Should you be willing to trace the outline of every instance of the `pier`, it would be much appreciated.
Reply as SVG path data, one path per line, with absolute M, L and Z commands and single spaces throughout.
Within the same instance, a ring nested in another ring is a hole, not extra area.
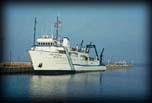
M 31 62 L 3 62 L 5 63 L 0 63 L 0 69 L 2 74 L 20 74 L 25 73 L 30 74 L 34 73 L 34 72 Z M 112 64 L 107 64 L 106 66 L 107 70 L 110 69 L 128 69 L 132 67 L 133 67 L 133 65 L 129 65 L 128 63 L 128 65 L 124 65 Z
M 3 73 L 6 74 L 11 74 L 14 73 L 12 74 L 19 73 L 33 73 L 33 71 L 32 64 L 29 62 L 3 62 L 5 63 L 0 63 L 0 70 L 3 75 Z
M 130 64 L 125 65 L 113 64 L 109 64 L 105 66 L 108 68 L 106 69 L 128 69 L 134 66 Z

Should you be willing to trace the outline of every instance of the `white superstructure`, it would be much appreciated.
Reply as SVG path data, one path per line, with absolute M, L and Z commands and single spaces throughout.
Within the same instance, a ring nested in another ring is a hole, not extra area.
M 49 70 L 50 71 L 77 71 L 75 72 L 89 71 L 106 70 L 106 66 L 102 66 L 101 60 L 99 58 L 96 50 L 95 45 L 90 44 L 85 47 L 82 47 L 83 40 L 82 42 L 80 46 L 81 47 L 71 48 L 70 45 L 70 41 L 68 37 L 64 37 L 63 39 L 59 40 L 58 37 L 58 31 L 59 25 L 58 16 L 57 18 L 57 28 L 56 37 L 54 38 L 47 35 L 42 36 L 42 37 L 37 39 L 36 41 L 36 45 L 33 46 L 29 51 L 29 55 L 32 62 L 32 63 L 34 70 L 45 71 Z M 89 50 L 90 48 L 94 48 L 96 52 L 96 57 L 93 58 L 89 56 Z M 34 30 L 36 30 L 35 28 Z M 35 40 L 34 43 L 35 44 Z

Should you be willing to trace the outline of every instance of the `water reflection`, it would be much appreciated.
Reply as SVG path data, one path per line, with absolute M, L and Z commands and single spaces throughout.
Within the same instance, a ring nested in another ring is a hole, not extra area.
M 131 69 L 121 70 L 108 70 L 104 72 L 93 72 L 81 73 L 70 75 L 33 75 L 29 74 L 15 75 L 3 75 L 2 82 L 3 84 L 2 89 L 3 95 L 7 100 L 10 99 L 22 100 L 25 99 L 45 99 L 43 100 L 52 99 L 68 99 L 68 100 L 72 98 L 79 100 L 80 99 L 86 100 L 91 99 L 91 100 L 116 99 L 133 99 L 144 100 L 148 98 L 149 93 L 148 76 L 147 67 L 141 66 L 139 67 L 135 67 Z
M 44 75 L 35 75 L 31 77 L 29 85 L 29 93 L 31 97 L 38 98 L 50 98 L 48 99 L 55 98 L 67 98 L 76 97 L 80 98 L 85 97 L 90 97 L 92 94 L 92 96 L 99 91 L 100 88 L 102 83 L 102 72 L 93 72 L 89 73 L 84 73 L 69 75 L 54 75 L 50 76 Z

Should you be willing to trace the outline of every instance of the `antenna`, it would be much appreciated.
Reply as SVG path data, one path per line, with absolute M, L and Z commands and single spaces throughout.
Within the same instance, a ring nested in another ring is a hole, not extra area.
M 36 27 L 37 21 L 35 16 L 34 27 L 34 35 L 33 46 L 35 46 L 35 42 L 36 32 Z

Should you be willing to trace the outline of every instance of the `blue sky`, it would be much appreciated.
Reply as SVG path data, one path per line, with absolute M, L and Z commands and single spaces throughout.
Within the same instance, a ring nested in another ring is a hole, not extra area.
M 40 37 L 41 35 L 46 33 L 51 34 L 51 28 L 56 20 L 56 16 L 58 15 L 63 24 L 60 30 L 60 35 L 69 37 L 71 41 L 71 44 L 74 48 L 76 44 L 80 44 L 83 39 L 85 44 L 91 41 L 96 45 L 99 53 L 103 47 L 105 48 L 104 57 L 105 62 L 112 57 L 114 60 L 123 59 L 123 58 L 129 61 L 133 60 L 136 63 L 147 63 L 147 42 L 148 32 L 147 28 L 148 18 L 148 10 L 146 5 L 142 4 L 124 4 L 126 5 L 120 4 L 103 4 L 105 5 L 99 4 L 41 4 L 43 5 L 38 4 L 32 5 L 34 4 L 15 4 L 11 3 L 13 4 L 8 4 L 4 6 L 4 14 L 5 22 L 4 20 L 5 28 L 4 30 L 5 34 L 5 55 L 4 57 L 7 62 L 10 56 L 9 57 L 11 51 L 13 61 L 29 61 L 27 50 L 31 48 L 33 41 L 33 29 L 34 17 L 37 17 L 38 22 L 37 29 L 37 37 Z

